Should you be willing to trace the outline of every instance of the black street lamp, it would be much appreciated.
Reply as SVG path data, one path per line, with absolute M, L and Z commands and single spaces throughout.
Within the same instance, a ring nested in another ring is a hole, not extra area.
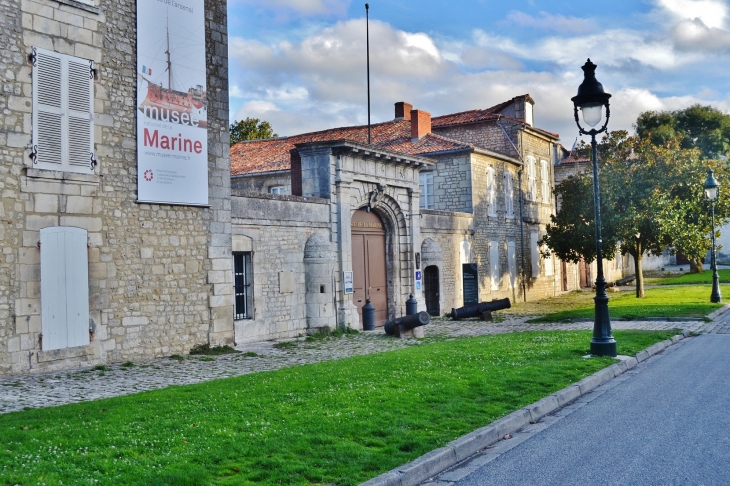
M 609 102 L 611 95 L 605 92 L 602 85 L 597 80 L 595 76 L 595 70 L 597 66 L 588 59 L 586 63 L 582 68 L 584 72 L 584 81 L 579 87 L 577 96 L 573 97 L 575 120 L 581 134 L 591 136 L 596 239 L 597 259 L 597 272 L 594 321 L 593 338 L 590 345 L 591 354 L 595 356 L 610 356 L 615 357 L 617 353 L 616 342 L 612 334 L 608 305 L 609 298 L 606 292 L 606 282 L 603 272 L 603 261 L 600 210 L 600 199 L 597 158 L 596 135 L 606 131 L 610 115 Z M 587 131 L 581 126 L 578 113 L 579 108 L 582 113 L 584 122 L 592 128 Z M 605 122 L 600 129 L 593 128 L 600 123 L 602 117 L 602 110 L 605 105 L 606 111 Z
M 711 268 L 713 272 L 713 277 L 711 299 L 711 303 L 719 303 L 722 301 L 722 297 L 719 285 L 719 280 L 716 261 L 715 227 L 714 216 L 714 203 L 718 196 L 719 192 L 719 184 L 712 169 L 708 169 L 708 176 L 704 186 L 705 195 L 706 199 L 710 201 L 711 205 L 712 225 L 712 231 L 711 238 L 712 242 L 711 263 Z

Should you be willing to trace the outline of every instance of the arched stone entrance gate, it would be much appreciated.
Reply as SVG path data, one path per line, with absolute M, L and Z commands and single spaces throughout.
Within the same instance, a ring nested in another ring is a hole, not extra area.
M 374 212 L 369 212 L 361 209 L 354 212 L 351 223 L 352 253 L 352 260 L 354 291 L 354 302 L 362 323 L 362 308 L 368 298 L 375 309 L 375 326 L 383 326 L 388 318 L 388 275 L 386 261 L 386 234 L 382 219 Z

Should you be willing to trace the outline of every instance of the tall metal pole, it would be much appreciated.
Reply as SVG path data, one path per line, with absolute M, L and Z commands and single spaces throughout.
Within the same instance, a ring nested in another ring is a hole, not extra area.
M 590 346 L 592 356 L 617 356 L 616 343 L 612 334 L 608 305 L 609 298 L 606 291 L 606 282 L 603 271 L 602 237 L 601 228 L 600 203 L 599 181 L 597 163 L 597 147 L 595 133 L 591 134 L 594 198 L 597 265 L 596 295 L 594 299 L 595 307 L 593 337 Z
M 719 303 L 722 301 L 722 297 L 719 284 L 719 278 L 717 269 L 716 256 L 715 228 L 714 213 L 714 199 L 711 203 L 712 231 L 711 239 L 712 243 L 711 264 L 713 272 L 713 278 L 711 298 L 711 303 Z
M 371 118 L 370 95 L 370 79 L 369 56 L 369 4 L 365 3 L 366 13 L 366 33 L 367 67 L 367 88 L 368 110 L 368 144 L 372 143 L 371 142 Z

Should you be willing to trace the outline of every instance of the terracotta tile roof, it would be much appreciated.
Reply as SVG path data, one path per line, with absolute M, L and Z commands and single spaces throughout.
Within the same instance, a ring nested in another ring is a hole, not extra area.
M 432 127 L 442 127 L 476 122 L 496 119 L 499 117 L 514 119 L 515 118 L 505 117 L 498 113 L 514 102 L 510 100 L 486 109 L 478 109 L 457 113 L 438 116 L 432 118 Z
M 338 128 L 281 138 L 240 142 L 231 148 L 231 174 L 235 176 L 241 174 L 290 170 L 290 150 L 294 149 L 296 144 L 326 141 L 347 140 L 367 145 L 367 126 L 355 126 Z M 399 152 L 409 155 L 427 155 L 433 153 L 452 150 L 473 148 L 473 146 L 430 133 L 415 142 L 411 142 L 411 122 L 407 120 L 397 120 L 371 125 L 371 144 L 376 147 Z

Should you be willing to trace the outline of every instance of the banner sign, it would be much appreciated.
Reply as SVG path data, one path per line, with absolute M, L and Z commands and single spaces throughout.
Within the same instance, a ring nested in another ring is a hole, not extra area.
M 208 205 L 208 174 L 207 117 L 204 0 L 137 0 L 137 104 L 138 202 L 190 205 Z

